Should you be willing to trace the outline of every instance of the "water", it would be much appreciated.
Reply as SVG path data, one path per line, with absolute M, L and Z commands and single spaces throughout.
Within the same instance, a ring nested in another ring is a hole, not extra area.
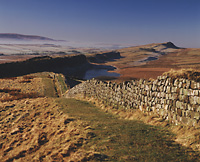
M 87 79 L 87 80 L 98 77 L 102 76 L 115 77 L 119 77 L 120 75 L 120 74 L 112 72 L 108 72 L 108 70 L 104 69 L 90 69 L 92 70 L 88 70 L 85 74 L 84 78 L 82 79 Z

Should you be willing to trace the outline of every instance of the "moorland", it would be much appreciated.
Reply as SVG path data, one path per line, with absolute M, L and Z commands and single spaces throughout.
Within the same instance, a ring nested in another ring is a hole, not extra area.
M 176 47 L 172 42 L 167 42 L 126 48 L 105 52 L 77 54 L 71 56 L 60 54 L 44 56 L 36 55 L 38 57 L 20 59 L 20 55 L 15 55 L 12 59 L 13 62 L 9 63 L 5 61 L 1 64 L 0 95 L 0 160 L 5 161 L 111 161 L 199 161 L 200 141 L 200 137 L 199 128 L 189 127 L 181 125 L 176 126 L 165 122 L 157 116 L 148 116 L 139 111 L 132 112 L 113 109 L 110 107 L 105 108 L 102 104 L 91 99 L 81 100 L 64 97 L 70 86 L 85 81 L 81 78 L 87 70 L 97 68 L 107 69 L 109 71 L 119 73 L 119 77 L 111 77 L 99 76 L 98 78 L 104 81 L 121 82 L 136 79 L 145 78 L 143 79 L 155 78 L 163 73 L 172 69 L 176 70 L 187 69 L 199 70 L 200 66 L 200 49 L 188 48 L 182 48 Z M 81 68 L 82 72 L 78 73 Z

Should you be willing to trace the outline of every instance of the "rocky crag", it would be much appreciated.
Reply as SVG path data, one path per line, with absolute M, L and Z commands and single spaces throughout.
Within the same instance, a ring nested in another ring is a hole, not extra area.
M 85 55 L 73 55 L 75 56 L 57 57 L 53 58 L 49 56 L 37 57 L 24 61 L 1 64 L 0 65 L 0 78 L 7 77 L 11 77 L 33 73 L 46 71 L 61 72 L 63 71 L 69 76 L 76 73 L 82 73 L 88 68 L 89 64 L 87 60 Z

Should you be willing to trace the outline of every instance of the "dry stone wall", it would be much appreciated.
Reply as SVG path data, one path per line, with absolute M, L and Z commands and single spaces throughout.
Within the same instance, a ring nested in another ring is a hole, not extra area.
M 194 81 L 181 78 L 173 79 L 166 76 L 159 76 L 155 81 L 139 80 L 126 82 L 119 84 L 108 82 L 104 82 L 93 79 L 80 84 L 72 88 L 67 94 L 68 97 L 74 97 L 78 96 L 87 97 L 93 97 L 99 100 L 105 104 L 113 107 L 119 109 L 139 109 L 144 112 L 148 112 L 150 114 L 157 114 L 164 119 L 176 124 L 183 123 L 190 126 L 200 127 L 200 83 Z

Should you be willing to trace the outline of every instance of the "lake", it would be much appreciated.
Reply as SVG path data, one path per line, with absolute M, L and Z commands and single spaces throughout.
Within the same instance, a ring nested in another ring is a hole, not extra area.
M 105 76 L 112 77 L 119 77 L 120 75 L 120 74 L 112 72 L 108 72 L 108 70 L 104 69 L 91 69 L 87 71 L 86 71 L 85 75 L 83 79 L 84 79 L 88 80 L 93 78 Z

